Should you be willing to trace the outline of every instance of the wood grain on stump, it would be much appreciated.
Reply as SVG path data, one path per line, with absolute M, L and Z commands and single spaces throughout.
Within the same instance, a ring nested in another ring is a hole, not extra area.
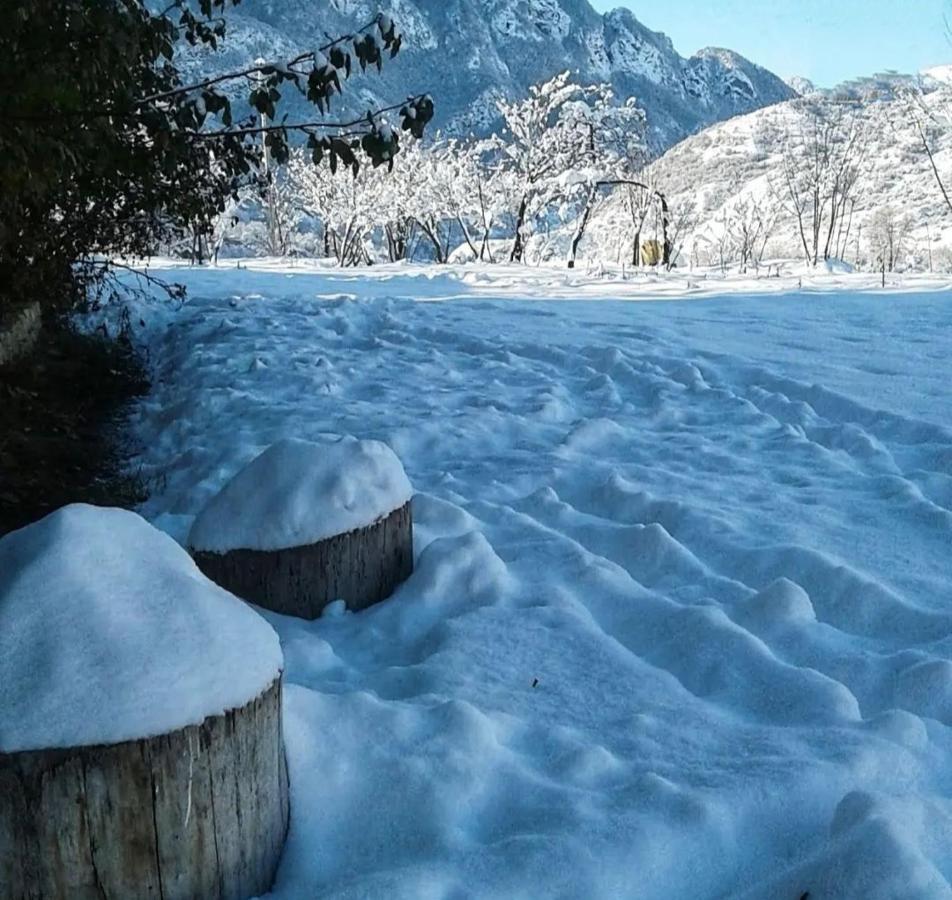
M 412 572 L 413 564 L 411 511 L 409 502 L 371 525 L 300 547 L 271 551 L 238 549 L 223 553 L 195 552 L 195 561 L 206 576 L 238 596 L 275 612 L 311 619 L 317 618 L 329 603 L 342 598 L 349 609 L 360 610 L 389 596 Z
M 0 754 L 0 896 L 6 900 L 209 900 L 238 900 L 267 892 L 272 885 L 287 830 L 289 808 L 288 781 L 281 731 L 281 678 L 247 705 L 168 734 L 118 744 Z

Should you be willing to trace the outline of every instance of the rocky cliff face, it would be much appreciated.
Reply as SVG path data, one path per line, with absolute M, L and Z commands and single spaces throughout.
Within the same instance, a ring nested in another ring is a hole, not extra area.
M 356 78 L 349 91 L 350 103 L 364 109 L 370 104 L 399 102 L 411 93 L 430 92 L 438 105 L 436 127 L 455 133 L 488 133 L 497 125 L 496 98 L 522 95 L 528 86 L 568 69 L 583 83 L 610 82 L 620 97 L 636 96 L 647 114 L 653 144 L 660 150 L 714 122 L 787 99 L 795 93 L 775 75 L 728 50 L 707 49 L 685 60 L 665 35 L 649 30 L 626 8 L 599 15 L 586 0 L 391 0 L 389 6 L 405 36 L 404 49 L 381 78 Z M 193 64 L 204 69 L 317 46 L 327 33 L 335 34 L 370 19 L 381 6 L 378 0 L 246 0 L 230 15 L 231 32 L 226 53 L 196 58 Z

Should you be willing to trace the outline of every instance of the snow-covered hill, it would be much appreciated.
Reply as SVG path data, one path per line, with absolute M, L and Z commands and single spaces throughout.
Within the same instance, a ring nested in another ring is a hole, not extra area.
M 692 207 L 691 228 L 683 247 L 682 264 L 710 265 L 719 263 L 720 237 L 745 204 L 758 204 L 777 218 L 765 257 L 802 257 L 795 215 L 785 207 L 783 185 L 783 147 L 787 136 L 798 134 L 817 108 L 829 114 L 844 103 L 843 93 L 824 92 L 776 105 L 714 125 L 674 146 L 656 164 L 653 175 L 674 209 Z M 930 164 L 904 101 L 897 97 L 863 96 L 855 85 L 850 88 L 848 108 L 862 134 L 860 173 L 854 196 L 856 201 L 847 239 L 842 240 L 842 255 L 850 264 L 875 265 L 874 229 L 889 220 L 903 237 L 898 266 L 947 271 L 952 265 L 952 215 L 944 202 Z M 940 173 L 952 183 L 952 131 L 930 128 L 930 140 Z M 620 240 L 610 224 L 619 218 L 609 204 L 591 230 L 591 241 Z M 935 86 L 926 103 L 947 103 L 943 89 Z
M 523 95 L 528 86 L 570 69 L 584 83 L 611 82 L 620 96 L 636 96 L 647 111 L 654 144 L 663 148 L 711 123 L 792 97 L 795 92 L 773 74 L 726 49 L 707 49 L 686 60 L 676 52 L 669 38 L 646 28 L 629 9 L 618 9 L 601 16 L 585 0 L 392 0 L 390 7 L 405 36 L 404 49 L 382 77 L 357 78 L 349 93 L 357 107 L 401 101 L 410 93 L 430 92 L 437 102 L 437 126 L 453 132 L 487 132 L 497 123 L 496 98 Z M 380 5 L 376 0 L 334 0 L 318 5 L 309 0 L 244 0 L 236 13 L 229 13 L 230 31 L 226 52 L 193 60 L 193 65 L 205 69 L 312 48 L 325 40 L 325 32 L 340 33 L 369 20 Z

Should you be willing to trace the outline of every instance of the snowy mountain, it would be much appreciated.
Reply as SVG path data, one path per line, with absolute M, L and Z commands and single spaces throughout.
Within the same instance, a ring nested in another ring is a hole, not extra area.
M 793 91 L 802 96 L 810 95 L 817 92 L 817 88 L 811 80 L 801 76 L 794 76 L 786 81 L 787 84 Z
M 901 97 L 884 95 L 882 78 L 857 81 L 841 90 L 818 92 L 714 125 L 672 147 L 652 166 L 652 175 L 674 210 L 688 210 L 680 265 L 718 265 L 725 256 L 729 264 L 734 262 L 731 249 L 723 246 L 725 231 L 742 224 L 739 220 L 756 206 L 772 221 L 765 258 L 801 258 L 802 250 L 795 217 L 786 201 L 783 185 L 783 146 L 788 137 L 806 129 L 816 108 L 832 116 L 838 108 L 848 107 L 860 132 L 859 170 L 851 216 L 845 222 L 839 248 L 844 259 L 852 265 L 877 267 L 876 233 L 887 221 L 901 237 L 896 267 L 948 271 L 952 265 L 952 216 L 943 199 L 920 139 Z M 603 257 L 612 258 L 618 238 L 617 222 L 622 218 L 620 197 L 601 210 L 591 228 L 589 246 L 604 245 Z M 938 169 L 948 185 L 952 180 L 952 129 L 927 128 Z M 937 86 L 925 98 L 936 109 L 951 108 L 952 92 Z M 892 79 L 898 84 L 912 83 L 911 77 Z
M 436 127 L 453 133 L 488 132 L 497 124 L 496 98 L 522 96 L 529 85 L 570 69 L 583 83 L 610 82 L 620 97 L 636 96 L 647 112 L 654 145 L 662 149 L 709 124 L 790 98 L 795 92 L 773 74 L 726 49 L 707 49 L 686 60 L 676 52 L 669 38 L 646 28 L 629 9 L 617 9 L 602 16 L 585 0 L 392 0 L 390 7 L 404 34 L 404 49 L 382 77 L 357 78 L 348 93 L 355 107 L 398 102 L 410 94 L 430 92 L 437 102 Z M 317 5 L 310 0 L 246 0 L 229 16 L 230 32 L 226 52 L 194 57 L 191 64 L 201 70 L 240 64 L 254 58 L 310 49 L 325 40 L 325 33 L 340 33 L 369 20 L 380 6 L 379 0 L 334 0 Z
M 940 84 L 948 84 L 952 83 L 952 65 L 947 64 L 930 67 L 925 69 L 919 74 L 925 81 Z

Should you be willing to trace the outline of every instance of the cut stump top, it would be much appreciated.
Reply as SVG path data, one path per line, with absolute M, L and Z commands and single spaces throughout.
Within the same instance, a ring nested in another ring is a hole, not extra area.
M 398 457 L 386 444 L 376 441 L 346 437 L 322 444 L 288 439 L 274 444 L 233 477 L 196 518 L 187 541 L 192 552 L 223 554 L 235 550 L 276 551 L 315 544 L 319 541 L 372 525 L 409 502 L 413 490 Z
M 129 511 L 73 504 L 0 539 L 0 753 L 115 743 L 165 734 L 244 705 L 262 693 L 279 675 L 284 661 L 276 633 L 254 610 L 204 577 L 186 552 L 176 542 Z

